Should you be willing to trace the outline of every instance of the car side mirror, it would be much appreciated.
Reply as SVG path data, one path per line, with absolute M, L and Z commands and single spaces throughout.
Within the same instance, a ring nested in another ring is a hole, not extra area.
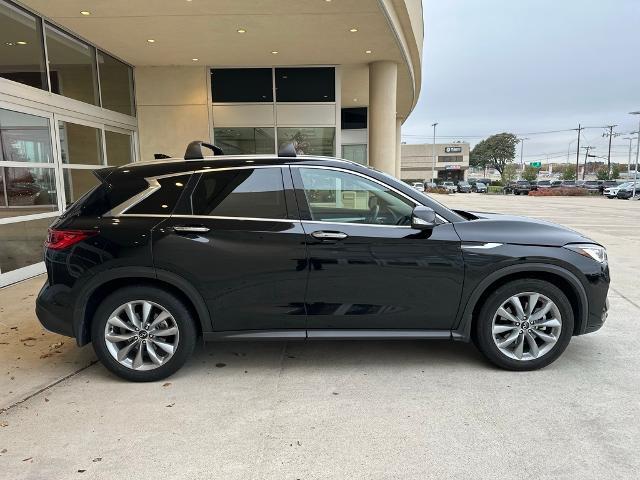
M 416 206 L 413 210 L 411 218 L 411 227 L 415 229 L 424 230 L 433 228 L 436 224 L 436 213 L 432 208 L 423 206 Z

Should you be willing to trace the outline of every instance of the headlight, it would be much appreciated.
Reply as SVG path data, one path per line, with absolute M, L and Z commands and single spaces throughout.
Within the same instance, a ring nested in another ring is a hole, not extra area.
M 584 256 L 590 257 L 600 263 L 607 263 L 607 256 L 606 249 L 601 246 L 593 244 L 570 244 L 563 247 L 574 251 Z

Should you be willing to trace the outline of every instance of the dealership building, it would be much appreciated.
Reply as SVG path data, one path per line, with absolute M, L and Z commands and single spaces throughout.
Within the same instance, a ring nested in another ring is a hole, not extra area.
M 191 140 L 204 140 L 220 146 L 227 154 L 275 154 L 282 143 L 295 142 L 300 153 L 343 157 L 400 176 L 400 127 L 416 104 L 420 92 L 423 33 L 421 0 L 152 0 L 138 1 L 38 0 L 0 1 L 0 287 L 43 272 L 42 247 L 48 226 L 72 203 L 96 184 L 92 169 L 154 159 L 154 153 L 180 157 Z
M 468 143 L 447 143 L 443 144 L 435 144 L 435 153 L 433 144 L 401 144 L 401 179 L 408 182 L 429 181 L 434 177 L 439 181 L 458 181 L 467 179 L 467 175 L 469 167 L 469 155 L 470 149 Z

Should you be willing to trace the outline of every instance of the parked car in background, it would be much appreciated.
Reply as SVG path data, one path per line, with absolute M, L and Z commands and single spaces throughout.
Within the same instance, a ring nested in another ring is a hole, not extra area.
M 418 191 L 423 192 L 425 191 L 425 186 L 423 182 L 414 182 L 412 185 L 412 187 Z
M 563 188 L 575 188 L 576 186 L 576 181 L 574 180 L 563 180 L 559 186 Z
M 472 187 L 468 182 L 464 181 L 459 181 L 457 187 L 457 191 L 461 193 L 471 193 L 472 189 Z
M 551 187 L 553 188 L 557 188 L 562 186 L 562 181 L 560 180 L 552 180 L 551 183 Z
M 488 189 L 488 188 L 486 184 L 482 182 L 475 182 L 475 183 L 472 187 L 472 192 L 481 193 L 487 193 Z
M 634 182 L 630 182 L 630 183 L 623 187 L 618 190 L 617 194 L 617 198 L 622 199 L 629 199 L 633 196 L 634 186 Z M 635 190 L 636 196 L 640 194 L 640 182 L 635 182 Z
M 610 199 L 617 198 L 618 191 L 622 188 L 626 188 L 625 187 L 633 184 L 633 182 L 626 182 L 615 186 L 608 187 L 603 190 L 603 195 L 608 198 Z
M 615 187 L 622 183 L 616 180 L 607 180 L 603 181 L 599 188 L 600 194 L 603 194 L 606 188 Z
M 519 181 L 509 182 L 504 188 L 504 192 L 508 194 L 508 193 L 512 193 L 515 195 L 528 195 L 529 191 L 531 191 L 531 187 L 529 182 L 525 180 L 517 180 Z
M 582 186 L 582 187 L 587 189 L 590 192 L 600 192 L 600 189 L 601 185 L 605 182 L 602 180 L 586 180 Z
M 445 190 L 446 188 L 447 193 L 453 193 L 457 192 L 457 186 L 451 181 L 444 181 L 441 185 Z
M 551 180 L 539 180 L 541 181 L 537 181 L 536 188 L 536 190 L 541 189 L 551 188 L 552 187 L 552 183 Z

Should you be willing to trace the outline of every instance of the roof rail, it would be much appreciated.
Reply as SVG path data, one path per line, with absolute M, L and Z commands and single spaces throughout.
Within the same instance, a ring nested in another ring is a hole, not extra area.
M 185 152 L 184 159 L 186 160 L 199 159 L 203 159 L 204 157 L 202 153 L 202 147 L 208 148 L 212 151 L 214 156 L 224 155 L 224 152 L 218 147 L 214 145 L 204 142 L 200 140 L 196 140 L 189 143 Z
M 278 152 L 278 157 L 297 157 L 296 151 L 295 147 L 293 143 L 286 143 L 288 144 L 283 144 L 280 148 Z
M 161 153 L 155 153 L 154 155 L 154 159 L 157 160 L 173 158 L 171 156 Z

